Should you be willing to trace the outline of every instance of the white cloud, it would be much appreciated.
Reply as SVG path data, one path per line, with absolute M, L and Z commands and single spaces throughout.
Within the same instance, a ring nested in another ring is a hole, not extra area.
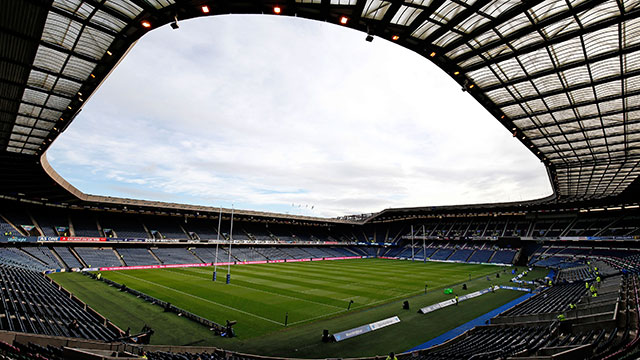
M 379 38 L 372 43 L 364 42 L 364 34 L 331 25 L 292 18 L 244 16 L 225 16 L 181 22 L 179 31 L 166 27 L 150 32 L 136 46 L 87 104 L 81 114 L 49 151 L 52 164 L 66 179 L 87 193 L 224 206 L 234 203 L 240 208 L 328 216 L 377 211 L 390 207 L 491 202 L 537 198 L 552 193 L 544 167 L 533 155 L 441 70 L 420 56 Z

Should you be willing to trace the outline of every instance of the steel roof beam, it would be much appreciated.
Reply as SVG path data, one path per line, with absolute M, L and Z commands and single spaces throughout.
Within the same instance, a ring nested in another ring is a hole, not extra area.
M 497 16 L 494 20 L 482 25 L 460 38 L 453 41 L 441 49 L 446 53 L 464 44 L 491 29 L 503 24 L 517 16 L 532 7 L 541 3 L 546 0 L 523 0 L 521 4 L 516 6 L 509 10 Z
M 473 15 L 481 8 L 487 4 L 492 0 L 477 0 L 472 6 L 467 7 L 455 16 L 443 26 L 436 30 L 426 38 L 423 42 L 427 44 L 431 44 L 459 24 Z
M 489 64 L 496 63 L 526 53 L 532 52 L 544 47 L 557 44 L 570 39 L 603 29 L 614 24 L 638 17 L 640 15 L 640 11 L 636 11 L 631 15 L 613 17 L 599 22 L 585 28 L 581 28 L 577 30 L 554 36 L 551 38 L 543 37 L 543 41 L 526 46 L 514 52 L 494 57 L 489 60 Z M 472 57 L 508 43 L 531 33 L 542 30 L 546 26 L 552 24 L 558 20 L 562 20 L 572 15 L 572 10 L 562 13 L 563 17 L 552 16 L 530 26 L 519 30 L 496 41 L 479 47 L 457 57 L 451 60 L 455 62 L 462 62 Z M 607 0 L 596 0 L 596 1 L 581 3 L 579 7 L 591 6 L 591 2 L 601 3 Z M 471 69 L 467 71 L 473 71 L 472 67 Z
M 503 82 L 507 87 L 518 83 L 535 80 L 535 79 L 565 71 L 575 68 L 592 64 L 596 62 L 609 59 L 620 55 L 621 52 L 624 55 L 632 53 L 640 50 L 640 43 L 623 49 L 602 53 L 587 59 L 558 66 L 557 69 L 552 68 L 535 73 L 525 77 L 515 78 Z M 501 84 L 496 84 L 494 85 L 486 86 L 481 89 L 487 92 L 505 87 Z M 505 104 L 514 103 L 513 101 Z M 504 104 L 500 105 L 504 107 Z

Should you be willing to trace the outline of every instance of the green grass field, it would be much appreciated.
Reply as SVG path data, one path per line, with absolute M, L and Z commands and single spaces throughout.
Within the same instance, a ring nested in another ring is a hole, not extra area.
M 514 299 L 523 293 L 504 290 L 461 303 L 456 309 L 449 308 L 426 315 L 416 314 L 417 309 L 452 297 L 443 293 L 442 288 L 451 287 L 460 295 L 496 284 L 508 283 L 509 277 L 501 267 L 464 264 L 363 259 L 352 260 L 232 266 L 232 284 L 225 285 L 226 268 L 219 268 L 218 282 L 211 282 L 212 268 L 190 268 L 104 272 L 103 276 L 219 323 L 229 320 L 239 321 L 235 328 L 238 338 L 230 339 L 216 337 L 204 327 L 170 313 L 164 313 L 159 308 L 80 274 L 54 274 L 54 279 L 122 328 L 130 327 L 137 331 L 145 322 L 157 330 L 152 342 L 158 344 L 216 346 L 247 353 L 302 357 L 357 356 L 383 354 L 391 350 L 404 351 Z M 322 329 L 338 332 L 395 315 L 401 317 L 401 323 L 340 343 L 324 344 L 319 341 Z M 400 309 L 403 300 L 410 300 L 413 309 L 407 311 Z M 350 300 L 354 301 L 350 311 L 345 310 Z M 467 291 L 460 289 L 463 282 L 469 286 Z M 506 276 L 495 279 L 497 271 Z M 288 327 L 283 326 L 288 312 Z M 430 290 L 424 295 L 425 282 Z

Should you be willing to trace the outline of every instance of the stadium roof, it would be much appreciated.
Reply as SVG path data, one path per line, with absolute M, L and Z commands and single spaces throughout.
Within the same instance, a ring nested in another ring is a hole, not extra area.
M 40 157 L 80 111 L 83 105 L 138 40 L 148 31 L 179 19 L 225 14 L 278 14 L 319 20 L 359 30 L 397 43 L 423 56 L 437 65 L 483 106 L 547 166 L 557 201 L 579 201 L 620 195 L 638 177 L 640 154 L 640 0 L 538 0 L 520 1 L 498 0 L 287 0 L 280 1 L 240 0 L 2 0 L 0 7 L 0 154 L 5 168 L 18 162 L 40 163 Z

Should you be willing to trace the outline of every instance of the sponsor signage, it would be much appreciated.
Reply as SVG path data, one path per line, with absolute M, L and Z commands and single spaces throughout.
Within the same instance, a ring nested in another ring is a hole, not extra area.
M 503 289 L 514 290 L 518 291 L 531 292 L 531 290 L 526 288 L 517 287 L 507 286 L 500 285 L 500 288 Z
M 527 284 L 534 284 L 534 281 L 522 280 L 520 280 L 515 278 L 511 280 L 512 282 L 522 284 L 522 283 Z
M 126 270 L 133 270 L 156 269 L 170 268 L 189 267 L 204 267 L 211 266 L 213 263 L 198 263 L 196 264 L 179 264 L 157 265 L 143 265 L 137 266 L 115 267 L 111 267 L 91 268 L 86 268 L 82 270 L 89 271 L 103 271 Z M 221 263 L 217 264 L 221 266 Z
M 401 322 L 397 315 L 393 317 L 389 318 L 355 328 L 334 334 L 333 336 L 337 342 L 360 335 L 383 328 Z
M 42 242 L 55 242 L 59 241 L 59 238 L 57 237 L 38 237 L 37 241 Z
M 106 238 L 102 238 L 84 237 L 61 237 L 60 236 L 59 241 L 64 242 L 106 242 L 107 240 Z
M 142 265 L 136 266 L 114 267 L 90 268 L 81 269 L 84 271 L 106 271 L 129 270 L 159 269 L 168 268 L 195 267 L 204 267 L 213 266 L 215 263 L 194 263 L 192 264 L 178 264 L 156 265 Z M 271 260 L 249 261 L 223 262 L 216 263 L 217 266 L 240 265 L 274 263 L 295 262 L 305 262 L 312 261 L 311 259 L 296 259 L 286 260 L 283 259 L 279 260 Z M 313 261 L 329 260 L 360 259 L 360 256 L 355 256 L 351 257 L 347 257 L 321 258 L 313 259 Z
M 37 241 L 37 237 L 33 237 L 15 236 L 3 236 L 1 238 L 3 242 L 16 242 L 20 243 L 29 242 L 35 242 Z
M 445 307 L 453 305 L 456 303 L 455 299 L 449 299 L 436 304 L 421 308 L 418 313 L 426 314 Z M 494 291 L 503 287 L 494 286 L 492 290 L 492 287 L 484 289 L 458 297 L 458 301 L 461 302 L 473 298 L 480 296 L 489 292 Z
M 565 236 L 561 237 L 547 237 L 542 236 L 538 237 L 522 237 L 523 240 L 550 240 L 573 241 L 579 241 L 602 240 L 635 240 L 640 239 L 640 236 L 609 236 L 605 237 L 601 236 L 585 236 L 569 237 Z

